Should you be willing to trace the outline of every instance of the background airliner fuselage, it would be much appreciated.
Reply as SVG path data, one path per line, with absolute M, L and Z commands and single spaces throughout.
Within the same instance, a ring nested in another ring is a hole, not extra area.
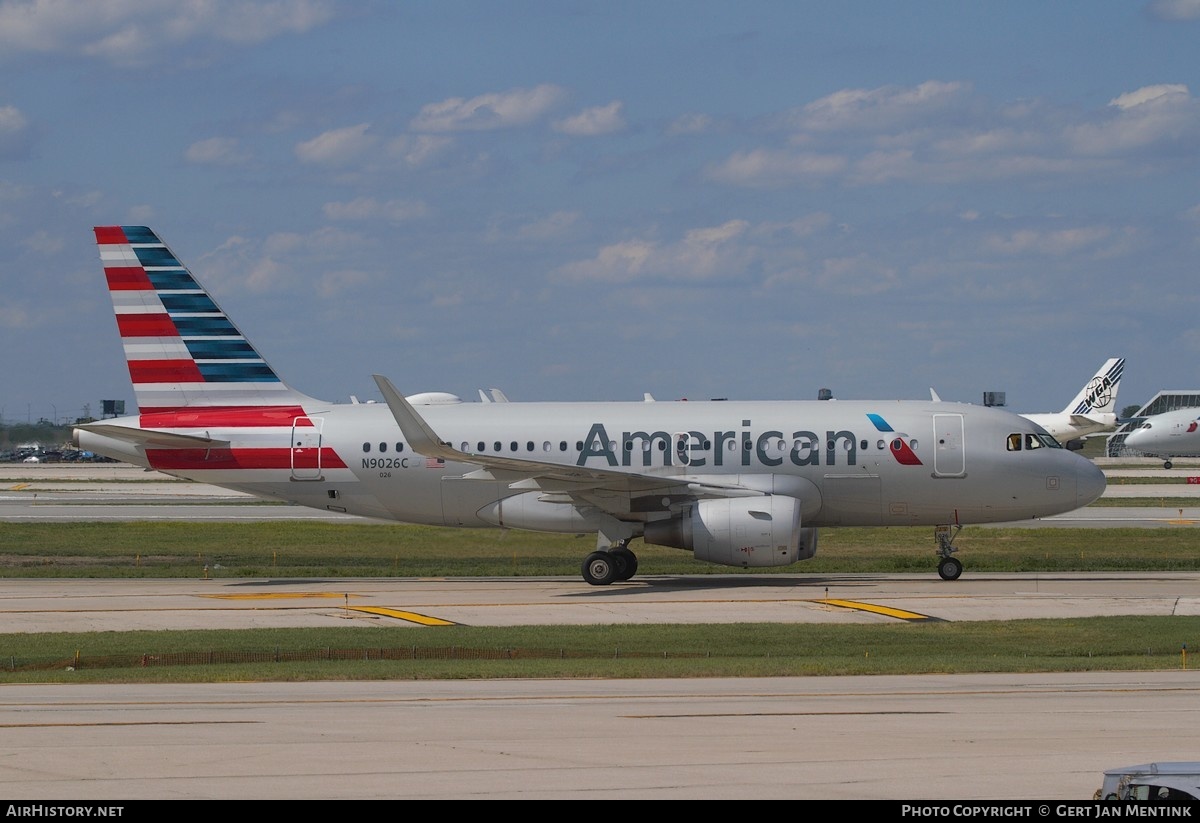
M 1166 468 L 1172 468 L 1172 457 L 1200 457 L 1200 408 L 1184 408 L 1149 416 L 1142 420 L 1136 428 L 1125 436 L 1123 445 L 1147 456 L 1162 457 Z

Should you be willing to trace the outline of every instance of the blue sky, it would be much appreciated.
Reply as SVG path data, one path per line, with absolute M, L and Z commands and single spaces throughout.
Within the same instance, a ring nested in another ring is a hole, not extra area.
M 1058 412 L 1108 356 L 1128 358 L 1118 406 L 1144 402 L 1159 390 L 1200 388 L 1197 306 L 1200 236 L 1200 0 L 998 0 L 994 2 L 461 1 L 0 0 L 0 414 L 7 423 L 99 415 L 101 399 L 133 400 L 91 229 L 110 224 L 151 225 L 291 385 L 326 400 L 379 399 L 371 373 L 385 373 L 403 392 L 449 391 L 474 401 L 480 387 L 500 387 L 512 400 L 639 400 L 643 398 L 812 399 L 822 387 L 845 399 L 941 398 L 980 404 L 984 391 L 1004 391 L 1014 412 Z

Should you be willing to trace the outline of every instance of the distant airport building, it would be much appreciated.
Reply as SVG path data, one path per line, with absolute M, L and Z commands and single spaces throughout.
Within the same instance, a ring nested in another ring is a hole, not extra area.
M 1159 392 L 1132 416 L 1140 418 L 1185 408 L 1200 407 L 1200 390 L 1171 390 Z M 1105 454 L 1110 457 L 1137 456 L 1138 453 L 1124 448 L 1125 436 L 1136 427 L 1137 423 L 1128 423 L 1121 426 L 1107 438 Z

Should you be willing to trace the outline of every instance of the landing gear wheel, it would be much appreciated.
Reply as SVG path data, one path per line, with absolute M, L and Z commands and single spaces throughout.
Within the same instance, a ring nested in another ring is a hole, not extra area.
M 616 569 L 614 580 L 626 581 L 632 578 L 636 573 L 638 566 L 638 561 L 636 555 L 624 545 L 620 545 L 608 550 Z
M 1167 469 L 1171 469 L 1173 465 L 1172 461 L 1168 459 L 1164 461 L 1164 468 Z
M 962 564 L 958 559 L 951 557 L 945 557 L 939 563 L 938 568 L 938 572 L 941 578 L 945 580 L 956 580 L 961 576 L 963 568 Z
M 597 550 L 591 553 L 584 559 L 581 570 L 583 578 L 589 585 L 600 586 L 607 585 L 613 582 L 617 577 L 618 566 L 610 552 Z

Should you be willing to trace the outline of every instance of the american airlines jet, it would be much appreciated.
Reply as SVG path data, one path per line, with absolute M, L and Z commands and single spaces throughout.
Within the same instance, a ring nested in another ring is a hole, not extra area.
M 385 403 L 331 403 L 302 393 L 285 383 L 167 246 L 146 226 L 107 226 L 94 229 L 139 414 L 82 424 L 73 433 L 80 448 L 179 477 L 310 507 L 417 524 L 597 534 L 596 547 L 581 562 L 582 578 L 594 586 L 632 579 L 638 566 L 632 540 L 690 551 L 698 561 L 743 568 L 778 567 L 814 556 L 821 527 L 932 526 L 939 575 L 953 581 L 963 572 L 952 541 L 965 525 L 1025 520 L 1075 510 L 1100 497 L 1105 476 L 1090 461 L 1062 447 L 1043 427 L 1004 409 L 931 400 L 632 402 L 469 402 L 441 391 L 405 396 L 384 375 L 373 376 Z

